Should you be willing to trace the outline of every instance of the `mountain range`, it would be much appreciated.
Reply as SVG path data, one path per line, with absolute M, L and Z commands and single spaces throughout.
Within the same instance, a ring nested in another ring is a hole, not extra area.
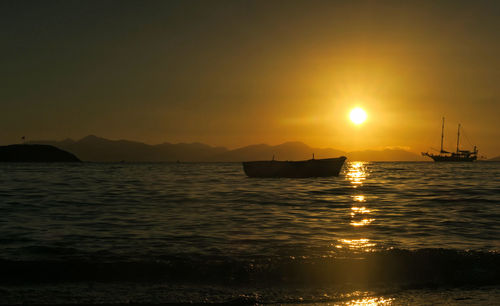
M 120 161 L 135 162 L 171 162 L 175 161 L 190 162 L 236 162 L 252 160 L 271 160 L 274 156 L 275 160 L 302 160 L 312 158 L 312 154 L 317 158 L 326 158 L 345 155 L 351 160 L 376 161 L 421 161 L 426 160 L 419 155 L 405 150 L 397 149 L 372 150 L 349 152 L 328 148 L 313 148 L 301 142 L 286 142 L 282 144 L 273 146 L 264 144 L 251 145 L 231 150 L 224 147 L 216 147 L 200 143 L 166 143 L 151 145 L 139 142 L 124 140 L 110 140 L 93 135 L 89 135 L 77 141 L 70 139 L 59 141 L 31 141 L 31 143 L 52 145 L 72 153 L 82 160 L 96 162 L 116 162 Z

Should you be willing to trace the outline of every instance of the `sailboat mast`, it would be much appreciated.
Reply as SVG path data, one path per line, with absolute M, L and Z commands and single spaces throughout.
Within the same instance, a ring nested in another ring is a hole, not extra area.
M 441 148 L 440 150 L 442 154 L 443 151 L 443 147 L 444 131 L 444 125 L 445 119 L 443 116 L 442 121 L 442 127 L 441 142 Z
M 457 139 L 457 154 L 459 151 L 459 145 L 460 129 L 460 124 L 458 124 L 458 128 Z

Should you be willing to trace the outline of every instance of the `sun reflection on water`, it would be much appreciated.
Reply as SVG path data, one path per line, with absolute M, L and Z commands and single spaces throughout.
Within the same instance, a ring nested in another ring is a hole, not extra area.
M 376 243 L 372 242 L 371 240 L 366 238 L 361 238 L 363 239 L 341 239 L 339 245 L 338 243 L 335 247 L 340 249 L 345 248 L 352 250 L 369 252 L 374 251 L 374 247 L 376 246 Z
M 351 209 L 353 212 L 351 214 L 353 217 L 356 213 L 361 214 L 370 214 L 368 213 L 372 212 L 364 207 L 352 207 Z
M 347 181 L 348 179 L 355 189 L 356 188 L 362 185 L 367 176 L 365 162 L 355 161 L 357 162 L 352 162 L 348 163 L 348 166 L 346 175 Z
M 350 301 L 344 304 L 345 305 L 368 306 L 389 305 L 393 304 L 394 299 L 393 298 L 373 297 L 365 297 L 367 298 L 358 299 Z
M 365 227 L 376 220 L 371 215 L 373 211 L 367 208 L 367 198 L 361 193 L 363 188 L 358 188 L 363 186 L 364 182 L 368 176 L 366 167 L 367 162 L 349 162 L 346 169 L 346 180 L 350 183 L 352 187 L 356 188 L 355 194 L 351 196 L 353 203 L 349 210 L 350 220 L 349 225 L 358 228 Z M 335 248 L 349 250 L 357 252 L 370 252 L 375 250 L 376 243 L 367 238 L 359 238 L 358 237 L 350 239 L 341 239 L 337 244 L 332 244 Z
M 358 162 L 350 162 L 347 167 L 346 178 L 355 189 L 362 186 L 367 177 L 366 162 L 356 161 Z M 371 223 L 376 219 L 372 218 L 369 218 L 366 216 L 372 212 L 364 206 L 352 206 L 351 209 L 351 220 L 350 225 L 356 227 L 360 227 L 365 226 Z M 364 195 L 357 194 L 352 196 L 354 202 L 358 204 L 366 202 L 366 199 Z
M 369 224 L 375 220 L 376 219 L 363 219 L 359 221 L 352 221 L 350 224 L 353 226 L 359 227 L 360 226 L 364 226 Z
M 357 196 L 353 196 L 353 200 L 357 202 L 365 202 L 366 200 L 364 195 L 355 195 Z
M 369 224 L 375 220 L 376 219 L 372 218 L 363 217 L 363 215 L 368 214 L 372 213 L 371 212 L 370 210 L 366 209 L 366 207 L 359 207 L 353 206 L 355 207 L 351 207 L 351 216 L 353 219 L 360 215 L 362 216 L 362 219 L 352 220 L 351 221 L 350 225 L 355 227 L 364 226 Z

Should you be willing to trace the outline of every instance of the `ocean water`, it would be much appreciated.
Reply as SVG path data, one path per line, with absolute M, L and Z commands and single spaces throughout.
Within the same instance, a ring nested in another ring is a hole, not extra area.
M 0 164 L 0 303 L 88 303 L 327 303 L 345 305 L 428 304 L 492 304 L 500 298 L 500 164 L 485 162 L 454 164 L 424 162 L 406 163 L 399 162 L 385 163 L 347 162 L 339 177 L 298 179 L 258 179 L 245 177 L 240 163 L 168 163 L 136 164 L 91 163 L 73 164 Z

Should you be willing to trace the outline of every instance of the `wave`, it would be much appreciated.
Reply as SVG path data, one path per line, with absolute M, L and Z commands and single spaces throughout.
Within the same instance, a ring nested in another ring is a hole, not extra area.
M 385 286 L 403 288 L 420 288 L 500 285 L 500 254 L 493 252 L 471 251 L 461 251 L 446 249 L 431 249 L 409 250 L 393 249 L 393 250 L 353 254 L 347 254 L 343 257 L 329 257 L 311 258 L 304 256 L 299 258 L 293 257 L 258 258 L 234 259 L 226 257 L 206 257 L 182 255 L 165 257 L 147 261 L 105 260 L 51 260 L 29 261 L 0 260 L 0 283 L 7 284 L 45 283 L 90 281 L 109 282 L 123 281 L 130 282 L 157 282 L 177 284 L 188 283 L 250 286 L 256 284 L 274 285 L 323 286 L 327 285 L 372 287 Z

